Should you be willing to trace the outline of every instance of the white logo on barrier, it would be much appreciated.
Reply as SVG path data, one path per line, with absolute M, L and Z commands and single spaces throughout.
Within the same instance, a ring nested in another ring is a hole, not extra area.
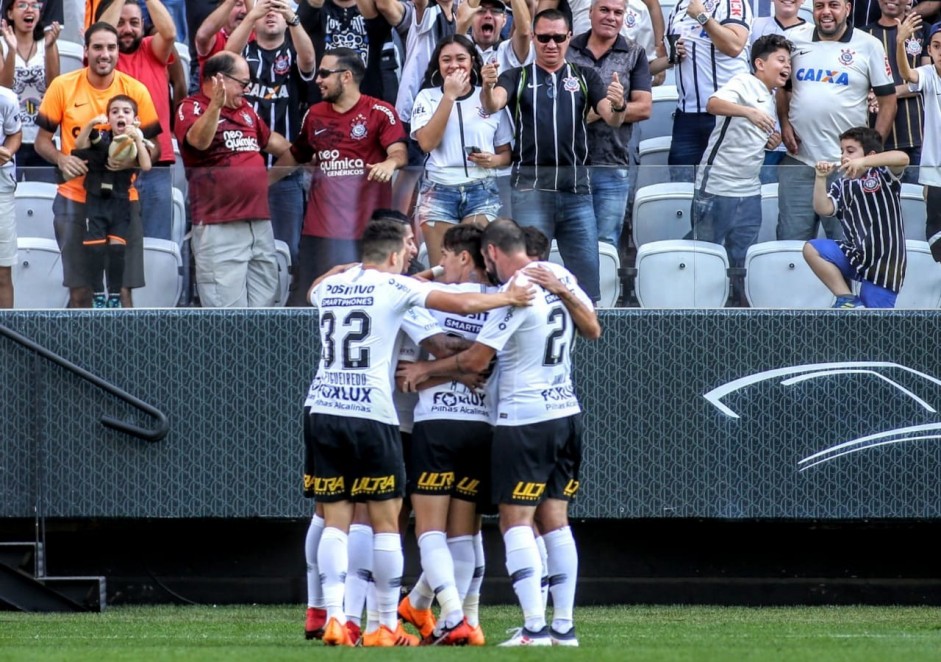
M 725 415 L 731 418 L 741 418 L 738 414 L 722 402 L 723 398 L 737 391 L 762 382 L 780 379 L 780 385 L 789 387 L 817 378 L 849 374 L 864 374 L 873 376 L 884 381 L 906 396 L 929 413 L 937 413 L 936 408 L 896 381 L 878 371 L 882 369 L 897 369 L 922 378 L 941 387 L 940 379 L 894 362 L 841 362 L 799 365 L 760 372 L 726 383 L 707 392 L 702 396 Z M 873 448 L 912 441 L 941 440 L 941 423 L 929 423 L 871 434 L 837 444 L 799 460 L 799 471 L 803 471 L 846 455 Z

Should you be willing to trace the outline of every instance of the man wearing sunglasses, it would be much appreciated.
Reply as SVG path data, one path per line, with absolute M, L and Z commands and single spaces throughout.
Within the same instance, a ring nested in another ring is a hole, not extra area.
M 224 51 L 209 58 L 204 64 L 200 91 L 182 101 L 177 112 L 175 131 L 186 170 L 193 227 L 191 245 L 195 261 L 195 281 L 203 307 L 268 307 L 274 305 L 278 286 L 278 269 L 268 201 L 266 166 L 261 150 L 278 157 L 291 146 L 284 137 L 273 131 L 260 118 L 243 96 L 251 84 L 248 65 L 241 56 Z
M 536 227 L 550 239 L 556 239 L 565 265 L 576 277 L 580 285 L 594 302 L 600 298 L 598 232 L 592 203 L 590 175 L 586 165 L 588 157 L 587 125 L 590 111 L 594 111 L 608 125 L 618 127 L 623 123 L 627 110 L 623 88 L 616 73 L 605 83 L 594 70 L 565 62 L 571 35 L 568 19 L 559 10 L 549 9 L 536 15 L 533 27 L 533 37 L 536 54 L 533 64 L 499 73 L 497 63 L 486 64 L 482 70 L 483 83 L 481 97 L 483 107 L 491 114 L 510 107 L 516 133 L 513 154 L 513 216 L 520 225 Z
M 361 93 L 360 86 L 367 72 L 358 50 L 338 48 L 324 54 L 314 80 L 324 101 L 312 105 L 305 116 L 298 136 L 269 172 L 269 181 L 273 184 L 291 172 L 300 163 L 311 163 L 315 165 L 300 243 L 297 285 L 288 305 L 307 306 L 306 295 L 313 280 L 335 265 L 360 261 L 360 239 L 374 209 L 391 207 L 392 179 L 395 171 L 408 163 L 404 129 L 395 109 L 385 101 Z

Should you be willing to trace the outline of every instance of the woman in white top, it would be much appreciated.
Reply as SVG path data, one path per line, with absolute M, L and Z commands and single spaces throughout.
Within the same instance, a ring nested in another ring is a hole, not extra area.
M 411 135 L 427 155 L 416 213 L 423 232 L 431 266 L 439 263 L 443 235 L 451 225 L 463 222 L 485 224 L 499 215 L 500 200 L 493 169 L 510 164 L 511 127 L 505 113 L 489 114 L 482 107 L 479 99 L 481 58 L 472 42 L 462 35 L 452 35 L 441 40 L 433 54 L 420 91 L 416 97 L 411 118 Z
M 38 167 L 50 169 L 51 165 L 33 151 L 33 143 L 38 130 L 36 123 L 38 109 L 49 83 L 58 75 L 60 70 L 58 49 L 56 44 L 61 28 L 57 21 L 44 28 L 40 20 L 43 3 L 38 0 L 4 0 L 1 27 L 3 38 L 0 43 L 4 57 L 0 71 L 0 85 L 12 89 L 19 99 L 23 138 L 23 144 L 17 153 L 16 160 L 19 167 Z

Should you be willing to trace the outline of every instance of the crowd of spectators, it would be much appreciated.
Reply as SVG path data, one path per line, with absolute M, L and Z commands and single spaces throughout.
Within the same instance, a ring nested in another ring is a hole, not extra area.
M 6 146 L 15 144 L 16 179 L 44 179 L 60 185 L 53 209 L 71 307 L 90 306 L 100 275 L 89 270 L 82 242 L 87 163 L 71 154 L 77 133 L 118 94 L 130 96 L 139 105 L 142 139 L 152 140 L 151 169 L 135 173 L 120 303 L 133 306 L 132 289 L 141 286 L 142 236 L 171 239 L 172 170 L 181 162 L 186 171 L 194 292 L 202 306 L 270 306 L 275 300 L 275 239 L 288 244 L 294 273 L 292 305 L 305 305 L 308 284 L 335 265 L 357 259 L 363 225 L 376 208 L 396 208 L 412 217 L 434 265 L 445 229 L 459 223 L 483 224 L 504 215 L 557 241 L 561 257 L 594 301 L 599 297 L 597 241 L 628 247 L 623 229 L 636 161 L 637 123 L 651 116 L 652 90 L 672 67 L 678 96 L 669 159 L 677 179 L 695 180 L 695 167 L 712 163 L 706 150 L 717 124 L 709 100 L 737 76 L 755 71 L 750 45 L 765 34 L 783 35 L 792 46 L 789 84 L 776 89 L 776 111 L 764 162 L 791 166 L 760 179 L 781 181 L 778 239 L 810 239 L 818 233 L 812 193 L 816 161 L 840 161 L 835 149 L 844 130 L 869 124 L 917 167 L 922 144 L 924 103 L 901 76 L 897 57 L 904 55 L 910 70 L 929 62 L 928 27 L 907 31 L 903 47 L 896 48 L 897 27 L 907 14 L 919 14 L 927 27 L 941 2 L 813 0 L 813 25 L 799 16 L 799 0 L 679 0 L 667 14 L 655 0 L 194 0 L 3 0 L 0 81 L 19 99 L 19 122 L 5 121 Z M 86 68 L 60 76 L 59 46 L 64 40 L 83 44 Z M 0 306 L 12 303 L 4 293 L 12 262 L 8 245 L 0 256 Z M 841 228 L 830 223 L 826 234 L 838 239 Z M 10 243 L 5 229 L 0 247 Z

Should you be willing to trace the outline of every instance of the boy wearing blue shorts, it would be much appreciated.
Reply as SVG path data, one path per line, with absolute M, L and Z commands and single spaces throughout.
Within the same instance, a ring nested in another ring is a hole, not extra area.
M 867 127 L 855 127 L 841 134 L 841 163 L 817 162 L 813 196 L 814 211 L 821 216 L 839 216 L 844 236 L 843 240 L 815 239 L 804 244 L 803 255 L 814 272 L 836 297 L 834 308 L 893 308 L 904 278 L 906 267 L 905 239 L 900 204 L 901 183 L 899 178 L 910 161 L 906 153 L 899 151 L 882 151 L 882 137 L 874 130 Z M 827 176 L 838 168 L 843 175 L 827 188 Z M 849 281 L 860 281 L 859 297 L 851 292 Z

